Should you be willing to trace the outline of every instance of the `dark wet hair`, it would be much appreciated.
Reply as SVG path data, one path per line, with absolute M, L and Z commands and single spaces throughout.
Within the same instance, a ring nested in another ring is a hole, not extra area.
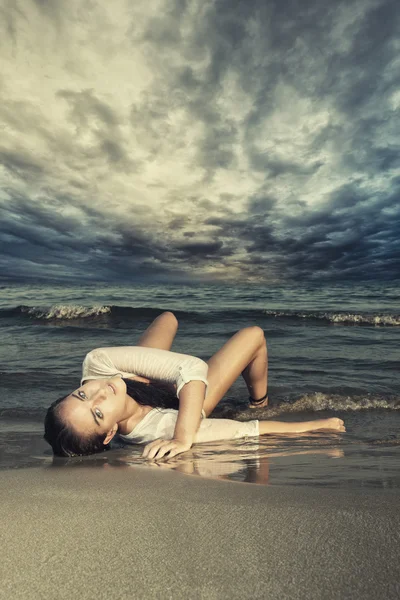
M 103 443 L 108 433 L 95 433 L 90 436 L 86 436 L 79 433 L 68 423 L 63 419 L 62 414 L 63 402 L 68 398 L 68 393 L 52 403 L 47 411 L 44 424 L 45 429 L 44 438 L 51 446 L 55 455 L 65 457 L 88 455 L 104 451 L 109 449 L 109 445 Z M 134 399 L 138 404 L 155 408 L 179 408 L 179 399 L 167 384 L 155 382 L 150 384 L 133 380 L 123 379 L 127 387 L 127 394 Z
M 172 390 L 169 385 L 162 382 L 153 382 L 149 384 L 139 381 L 122 378 L 127 387 L 127 394 L 134 399 L 138 404 L 155 408 L 166 408 L 179 409 L 179 401 L 176 395 Z

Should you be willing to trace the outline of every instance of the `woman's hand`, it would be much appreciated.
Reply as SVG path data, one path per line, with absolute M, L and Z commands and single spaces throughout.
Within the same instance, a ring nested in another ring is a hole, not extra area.
M 189 442 L 185 442 L 174 439 L 168 440 L 158 439 L 146 445 L 143 452 L 142 457 L 149 459 L 159 459 L 163 457 L 168 453 L 167 458 L 171 458 L 190 449 L 193 443 Z
M 139 376 L 131 376 L 129 379 L 136 381 L 137 381 L 149 384 L 150 382 L 151 384 L 151 380 L 147 378 Z

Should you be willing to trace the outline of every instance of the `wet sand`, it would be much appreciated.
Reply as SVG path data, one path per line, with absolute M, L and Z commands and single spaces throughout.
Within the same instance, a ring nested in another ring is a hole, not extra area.
M 400 518 L 398 490 L 349 490 L 285 486 L 252 485 L 199 478 L 155 468 L 114 468 L 94 469 L 89 466 L 80 469 L 51 467 L 1 471 L 0 504 L 0 536 L 2 551 L 0 567 L 0 597 L 10 599 L 120 599 L 256 599 L 397 599 L 400 595 Z

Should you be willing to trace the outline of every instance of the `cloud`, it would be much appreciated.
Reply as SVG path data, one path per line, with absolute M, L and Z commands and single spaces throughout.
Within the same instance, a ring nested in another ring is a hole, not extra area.
M 0 140 L 0 267 L 5 278 L 22 277 L 122 280 L 140 278 L 189 280 L 199 278 L 252 281 L 398 279 L 399 228 L 398 67 L 399 14 L 395 0 L 340 0 L 328 6 L 315 0 L 283 2 L 208 0 L 160 0 L 156 3 L 115 1 L 111 11 L 106 1 L 57 3 L 29 0 L 9 3 L 1 9 L 2 60 L 0 74 L 2 136 Z

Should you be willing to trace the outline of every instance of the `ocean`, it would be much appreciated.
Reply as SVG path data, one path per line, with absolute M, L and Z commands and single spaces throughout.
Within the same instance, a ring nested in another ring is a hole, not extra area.
M 156 465 L 199 476 L 227 479 L 255 484 L 393 488 L 400 488 L 400 303 L 400 285 L 375 284 L 289 285 L 278 286 L 195 283 L 191 285 L 148 284 L 116 285 L 21 285 L 0 285 L 0 321 L 1 335 L 0 358 L 0 468 L 81 466 L 151 468 L 141 457 L 142 447 L 117 445 L 103 455 L 66 460 L 53 458 L 50 449 L 42 438 L 44 414 L 51 402 L 78 386 L 83 358 L 93 348 L 104 346 L 133 345 L 152 320 L 164 310 L 174 311 L 180 326 L 172 350 L 198 356 L 206 361 L 236 330 L 258 324 L 265 331 L 269 354 L 269 407 L 253 411 L 247 407 L 247 390 L 242 379 L 236 382 L 217 409 L 215 416 L 240 419 L 265 418 L 300 420 L 337 416 L 345 420 L 347 433 L 318 432 L 306 435 L 274 436 L 195 446 L 190 452 Z

